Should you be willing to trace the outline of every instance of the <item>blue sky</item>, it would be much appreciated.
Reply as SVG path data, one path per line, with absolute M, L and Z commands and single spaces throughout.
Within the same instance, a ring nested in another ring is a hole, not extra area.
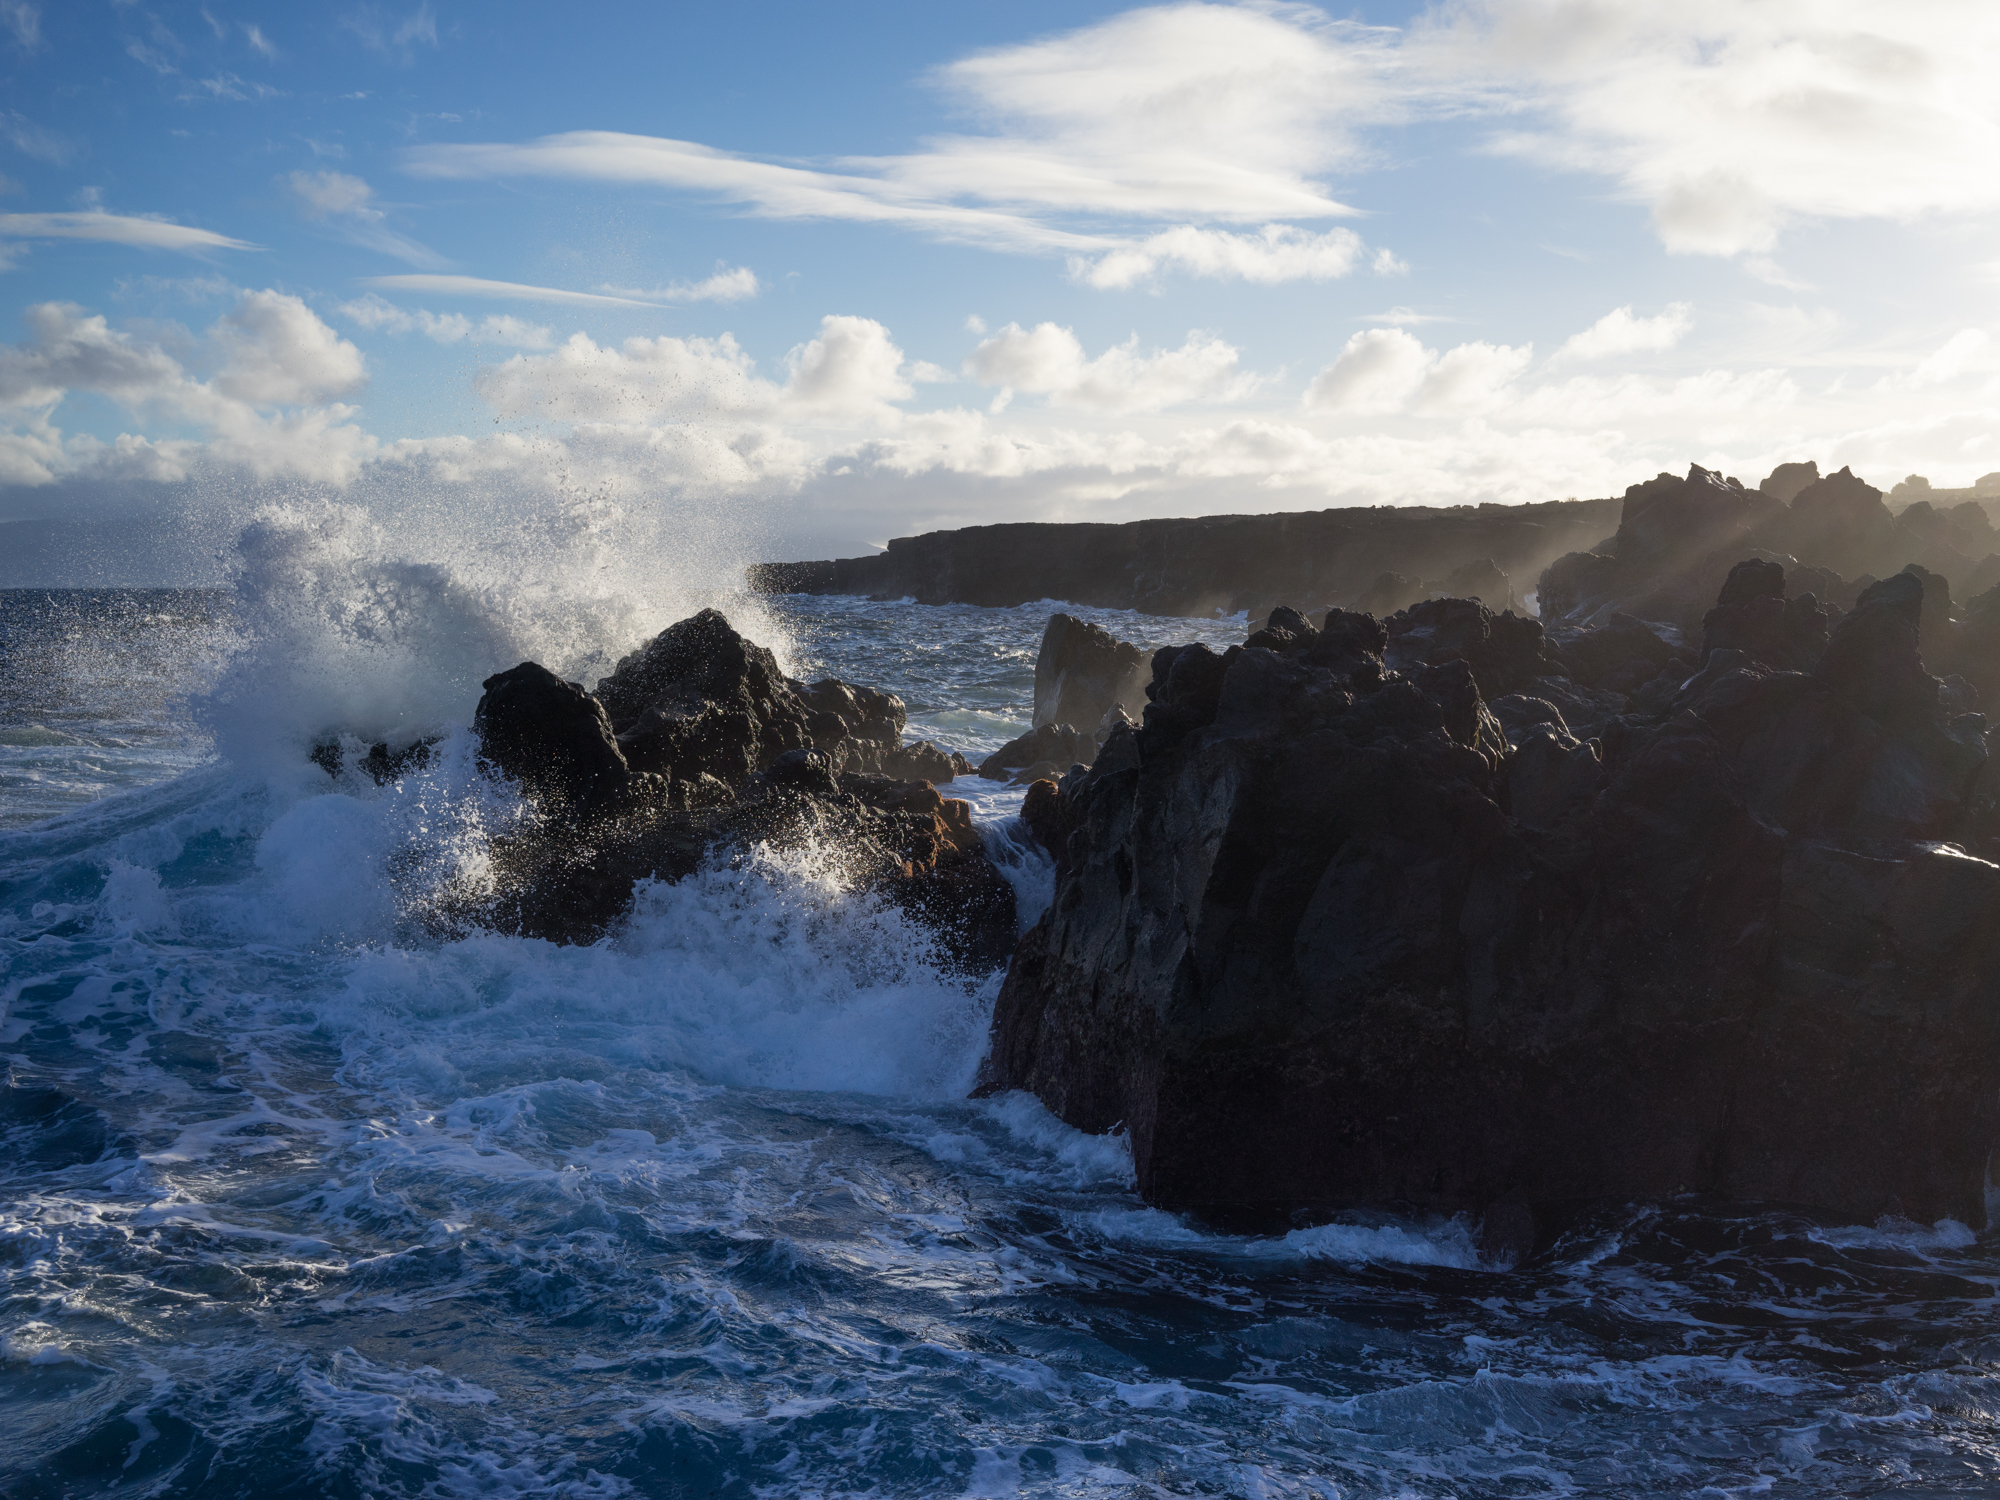
M 1992 234 L 2000 193 L 2000 10 L 1982 3 L 1493 1 L 1437 7 L 1165 6 L 198 5 L 0 0 L 0 293 L 0 519 L 142 525 L 204 509 L 239 518 L 265 494 L 325 496 L 392 520 L 413 501 L 463 516 L 589 490 L 624 508 L 726 511 L 748 551 L 824 556 L 941 524 L 1599 495 L 1692 459 L 1748 477 L 1806 455 L 1888 484 L 1914 470 L 1951 485 L 2000 469 L 2000 247 Z

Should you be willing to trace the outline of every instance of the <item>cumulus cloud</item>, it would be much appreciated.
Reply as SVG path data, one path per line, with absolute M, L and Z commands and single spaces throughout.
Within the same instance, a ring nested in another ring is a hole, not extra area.
M 745 432 L 740 425 L 790 422 L 892 424 L 902 415 L 892 404 L 913 394 L 903 354 L 882 325 L 867 318 L 833 314 L 822 319 L 818 336 L 793 348 L 784 359 L 788 377 L 782 384 L 757 375 L 754 362 L 728 333 L 717 338 L 637 337 L 615 346 L 601 345 L 579 332 L 545 355 L 520 355 L 479 372 L 477 389 L 501 416 L 589 424 L 636 425 L 693 419 L 713 425 L 721 442 L 748 436 L 760 442 L 776 440 L 776 431 Z
M 1215 336 L 1192 330 L 1180 348 L 1141 353 L 1136 335 L 1091 360 L 1072 330 L 1046 321 L 1029 330 L 1012 323 L 979 344 L 964 363 L 964 374 L 981 384 L 1049 397 L 1049 405 L 1115 413 L 1156 410 L 1197 400 L 1234 401 L 1249 395 L 1260 382 L 1238 370 L 1239 351 Z
M 25 240 L 50 239 L 80 239 L 191 253 L 215 249 L 250 250 L 259 247 L 213 232 L 160 219 L 113 214 L 95 209 L 81 212 L 0 214 L 0 237 Z
M 1354 333 L 1335 361 L 1317 374 L 1308 386 L 1303 402 L 1308 409 L 1351 414 L 1390 414 L 1409 408 L 1428 414 L 1470 414 L 1492 407 L 1532 358 L 1532 346 L 1504 346 L 1481 342 L 1465 343 L 1440 354 L 1400 327 L 1378 327 Z
M 246 293 L 236 307 L 216 324 L 210 335 L 225 358 L 215 383 L 223 393 L 253 405 L 318 403 L 353 391 L 367 380 L 363 358 L 354 344 L 342 339 L 296 297 L 266 290 Z
M 1635 317 L 1631 305 L 1618 307 L 1566 341 L 1552 357 L 1557 360 L 1592 360 L 1638 352 L 1660 351 L 1673 347 L 1694 326 L 1690 304 L 1678 302 L 1670 305 L 1658 315 L 1647 318 Z
M 346 482 L 378 448 L 375 440 L 352 423 L 353 409 L 329 399 L 355 391 L 367 378 L 360 352 L 319 321 L 299 299 L 272 291 L 249 292 L 210 330 L 205 352 L 216 367 L 211 380 L 201 380 L 160 343 L 112 329 L 105 318 L 65 304 L 39 303 L 25 312 L 29 336 L 22 344 L 0 345 L 0 482 L 38 487 L 74 475 L 179 480 L 199 464 L 227 468 L 266 478 L 282 475 Z M 200 430 L 201 439 L 123 434 L 111 445 L 86 436 L 65 437 L 53 418 L 71 392 L 95 393 L 121 405 L 137 419 Z
M 390 255 L 412 265 L 439 266 L 449 263 L 435 252 L 387 227 L 387 212 L 375 205 L 373 188 L 359 176 L 328 170 L 310 172 L 295 170 L 286 179 L 306 218 L 327 222 L 349 241 Z

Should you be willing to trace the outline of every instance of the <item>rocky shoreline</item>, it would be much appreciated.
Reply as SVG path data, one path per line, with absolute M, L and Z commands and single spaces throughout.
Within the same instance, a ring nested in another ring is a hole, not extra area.
M 1802 1205 L 1845 1216 L 1987 1221 L 1989 1154 L 2000 1137 L 2000 804 L 1980 705 L 2000 694 L 2000 562 L 1984 512 L 1890 511 L 1857 477 L 1780 472 L 1755 490 L 1698 468 L 1631 487 L 1601 545 L 1553 558 L 1538 578 L 1541 620 L 1464 597 L 1425 597 L 1387 614 L 1275 606 L 1226 652 L 1195 643 L 1145 654 L 1072 615 L 1051 618 L 1037 666 L 1033 728 L 979 765 L 978 774 L 1028 786 L 1021 817 L 1056 865 L 1054 901 L 1017 943 L 1013 892 L 986 854 L 966 806 L 935 787 L 974 768 L 928 741 L 905 747 L 902 702 L 854 683 L 796 683 L 712 610 L 670 627 L 589 692 L 529 662 L 488 679 L 475 723 L 487 761 L 535 802 L 528 828 L 495 841 L 496 888 L 459 917 L 532 937 L 589 942 L 616 924 L 640 879 L 682 879 L 718 848 L 809 842 L 938 933 L 945 960 L 970 976 L 1005 969 L 980 1091 L 1026 1090 L 1081 1130 L 1128 1132 L 1143 1197 L 1223 1226 L 1269 1230 L 1364 1206 L 1479 1215 L 1495 1255 L 1526 1253 L 1576 1209 L 1690 1194 Z M 361 766 L 381 778 L 399 772 L 381 746 Z M 1844 571 L 1904 552 L 1900 572 Z
M 1239 649 L 1169 648 L 1156 654 L 1143 725 L 1114 731 L 1093 763 L 1031 789 L 1025 815 L 1059 863 L 1055 900 L 1012 959 L 981 1087 L 1029 1090 L 1080 1129 L 1127 1129 L 1146 1199 L 1220 1223 L 1270 1228 L 1365 1204 L 1481 1214 L 1500 1241 L 1524 1249 L 1574 1207 L 1694 1193 L 1797 1204 L 1871 1220 L 1883 1214 L 1984 1224 L 1988 1159 L 2000 1122 L 2000 826 L 1973 669 L 1991 681 L 1997 588 L 1951 619 L 1924 568 L 1857 582 L 1756 546 L 1808 521 L 1827 487 L 1844 503 L 1860 481 L 1833 475 L 1791 507 L 1699 470 L 1635 487 L 1606 551 L 1553 563 L 1541 585 L 1550 600 L 1565 577 L 1610 580 L 1551 629 L 1461 600 L 1430 600 L 1384 620 L 1334 608 L 1317 623 L 1281 609 Z M 1969 675 L 1932 677 L 1922 649 Z M 1823 585 L 1846 609 L 1792 585 Z

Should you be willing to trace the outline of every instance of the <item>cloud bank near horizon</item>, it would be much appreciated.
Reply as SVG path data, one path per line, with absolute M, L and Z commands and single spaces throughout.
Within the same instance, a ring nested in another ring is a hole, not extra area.
M 876 133 L 871 153 L 783 155 L 787 134 L 842 149 L 824 117 L 771 120 L 760 149 L 680 133 L 594 128 L 592 94 L 576 87 L 516 140 L 455 112 L 410 113 L 368 161 L 356 139 L 298 131 L 281 159 L 264 124 L 242 125 L 261 165 L 171 218 L 112 212 L 77 174 L 100 146 L 9 109 L 0 122 L 12 169 L 64 175 L 67 209 L 0 213 L 0 267 L 16 278 L 24 331 L 0 349 L 0 520 L 237 503 L 256 485 L 297 485 L 389 508 L 418 487 L 478 512 L 493 497 L 605 493 L 630 506 L 730 506 L 771 550 L 858 546 L 891 534 L 1006 518 L 1093 518 L 1336 505 L 1540 500 L 1603 493 L 1692 460 L 1752 479 L 1784 459 L 1848 463 L 1885 487 L 1913 470 L 1952 485 L 2000 468 L 2000 273 L 1986 231 L 2000 205 L 2000 11 L 1876 0 L 1698 0 L 1670 9 L 1617 0 L 1449 0 L 1393 27 L 1335 18 L 1306 5 L 1177 3 L 1126 10 L 1028 40 L 966 50 L 918 75 L 951 129 Z M 1552 224 L 1528 264 L 1486 201 L 1416 237 L 1418 221 L 1479 185 L 1443 172 L 1446 157 L 1606 215 L 1579 248 Z M 189 44 L 147 63 L 176 110 L 281 110 L 291 93 L 256 79 L 202 92 Z M 1834 233 L 1902 235 L 1901 281 L 1798 269 Z M 350 31 L 352 44 L 404 81 L 457 41 L 446 29 Z M 191 257 L 239 277 L 72 276 L 51 246 L 137 261 Z M 239 69 L 304 67 L 311 50 L 276 26 L 227 40 Z M 173 316 L 118 318 L 105 310 L 141 283 L 175 296 Z M 1535 319 L 1501 320 L 1531 274 L 1544 300 Z M 51 23 L 37 58 L 78 44 Z M 228 220 L 258 192 L 264 219 Z

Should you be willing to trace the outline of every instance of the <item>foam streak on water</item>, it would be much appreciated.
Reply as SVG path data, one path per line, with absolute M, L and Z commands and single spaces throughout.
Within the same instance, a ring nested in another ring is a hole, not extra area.
M 47 819 L 0 831 L 0 1042 L 10 1081 L 0 1111 L 0 1485 L 6 1495 L 1056 1495 L 1457 1496 L 1991 1493 L 2000 1480 L 2000 1254 L 1960 1226 L 1848 1228 L 1793 1215 L 1681 1204 L 1605 1212 L 1527 1268 L 1482 1267 L 1469 1224 L 1362 1215 L 1263 1239 L 1218 1235 L 1138 1201 L 1123 1139 L 1080 1136 L 1023 1095 L 967 1102 L 997 985 L 944 978 L 922 931 L 847 891 L 809 856 L 749 855 L 640 896 L 629 923 L 588 949 L 436 930 L 437 895 L 482 880 L 484 840 L 518 811 L 480 772 L 462 724 L 481 651 L 550 650 L 583 635 L 490 610 L 463 580 L 394 577 L 362 559 L 388 609 L 357 634 L 325 599 L 236 598 L 232 624 L 182 632 L 144 700 L 74 675 L 65 732 L 84 742 L 144 721 L 153 747 L 121 758 L 90 746 L 14 774 L 50 788 Z M 1043 607 L 1003 611 L 823 600 L 768 605 L 792 669 L 888 685 L 911 702 L 913 729 L 978 757 L 1024 725 Z M 384 662 L 421 658 L 427 634 L 443 642 L 425 680 L 459 726 L 432 767 L 395 788 L 329 780 L 302 757 L 327 701 L 385 733 L 434 711 L 398 681 L 371 697 L 366 678 Z M 976 812 L 1028 906 L 1048 898 L 1048 870 L 1009 827 L 1019 792 L 976 784 Z M 70 649 L 114 661 L 131 643 L 82 609 Z M 317 689 L 283 673 L 298 640 L 332 628 Z M 1146 644 L 1233 628 L 1105 616 Z M 667 622 L 661 605 L 604 610 L 632 638 Z

